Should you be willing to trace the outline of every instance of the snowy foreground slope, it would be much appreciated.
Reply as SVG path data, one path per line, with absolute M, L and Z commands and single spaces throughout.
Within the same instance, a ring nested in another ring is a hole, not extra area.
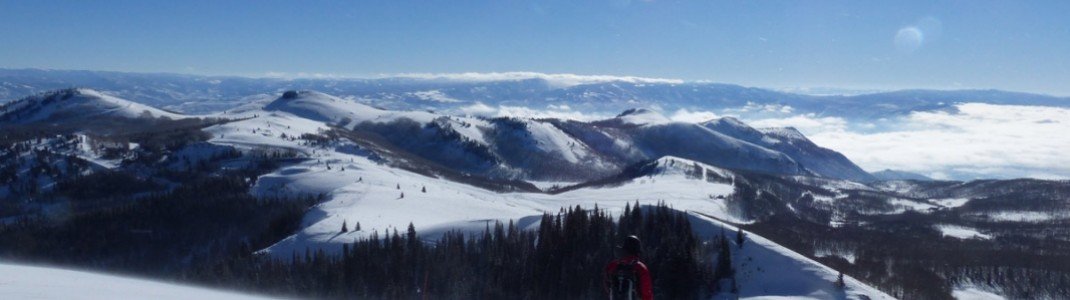
M 266 298 L 182 285 L 71 270 L 0 263 L 0 299 L 59 299 L 68 300 L 91 299 L 146 299 L 163 300 L 174 299 L 178 300 L 195 299 L 202 300 L 245 299 L 268 299 Z

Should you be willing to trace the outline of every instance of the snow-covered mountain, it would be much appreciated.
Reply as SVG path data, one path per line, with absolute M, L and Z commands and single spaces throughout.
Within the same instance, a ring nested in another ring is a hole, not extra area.
M 651 109 L 630 109 L 612 118 L 589 122 L 573 120 L 453 116 L 425 111 L 388 110 L 314 91 L 290 91 L 238 108 L 198 118 L 214 121 L 183 127 L 186 143 L 131 144 L 125 137 L 72 129 L 64 135 L 31 138 L 7 137 L 12 146 L 0 151 L 0 183 L 8 184 L 7 196 L 20 192 L 20 202 L 3 202 L 1 221 L 10 223 L 25 214 L 50 214 L 63 204 L 63 195 L 50 195 L 44 206 L 30 200 L 39 194 L 9 187 L 52 183 L 103 169 L 133 174 L 130 179 L 166 187 L 174 178 L 170 171 L 206 168 L 206 161 L 217 161 L 220 169 L 240 169 L 251 163 L 249 157 L 278 158 L 280 162 L 262 173 L 241 178 L 251 184 L 250 194 L 266 199 L 313 195 L 322 201 L 305 213 L 295 233 L 258 252 L 285 259 L 310 249 L 337 253 L 346 242 L 415 225 L 423 239 L 431 242 L 451 230 L 479 232 L 495 221 L 512 222 L 526 229 L 538 228 L 539 216 L 568 207 L 596 208 L 615 215 L 634 202 L 646 206 L 662 203 L 688 214 L 700 235 L 745 227 L 752 242 L 734 254 L 743 298 L 788 297 L 815 299 L 883 299 L 892 297 L 846 275 L 846 289 L 835 289 L 836 271 L 856 268 L 854 254 L 865 245 L 832 246 L 788 239 L 791 249 L 778 243 L 786 238 L 779 230 L 801 230 L 794 234 L 824 232 L 840 228 L 897 228 L 899 217 L 922 229 L 905 236 L 945 236 L 952 239 L 993 239 L 1015 234 L 1000 227 L 1069 220 L 1064 198 L 1069 183 L 1037 180 L 957 182 L 876 181 L 840 154 L 820 147 L 792 128 L 753 128 L 735 119 L 723 118 L 701 123 L 674 122 Z M 88 90 L 73 90 L 67 100 L 59 93 L 19 100 L 19 111 L 46 111 L 73 97 L 110 98 Z M 139 109 L 155 119 L 194 119 L 183 115 L 123 106 L 94 105 L 98 116 L 139 120 L 146 114 L 128 114 Z M 81 124 L 79 117 L 57 114 L 41 119 L 13 117 L 0 123 L 0 128 L 37 122 Z M 340 232 L 343 224 L 359 224 L 362 229 Z M 22 209 L 25 203 L 36 204 L 35 209 Z M 117 98 L 102 103 L 126 103 Z M 165 125 L 148 121 L 146 127 Z M 36 183 L 23 179 L 31 173 Z M 68 167 L 81 163 L 92 167 Z
M 377 106 L 397 110 L 444 110 L 477 103 L 493 106 L 505 105 L 540 109 L 564 105 L 575 111 L 610 114 L 637 107 L 655 108 L 668 112 L 680 109 L 717 111 L 748 106 L 790 106 L 794 112 L 867 120 L 904 114 L 916 111 L 950 110 L 956 102 L 976 102 L 998 104 L 1033 105 L 1069 107 L 1070 99 L 1050 96 L 990 90 L 938 91 L 912 90 L 854 95 L 805 95 L 737 85 L 669 80 L 635 80 L 625 77 L 594 77 L 587 80 L 553 81 L 553 75 L 532 73 L 512 76 L 486 76 L 464 80 L 435 77 L 399 77 L 372 79 L 297 79 L 194 76 L 190 75 L 23 69 L 18 70 L 0 69 L 0 103 L 43 92 L 75 86 L 91 87 L 134 101 L 171 110 L 192 113 L 216 112 L 233 108 L 249 101 L 248 97 L 265 93 L 278 93 L 293 89 L 316 90 L 347 98 L 361 99 Z
M 166 111 L 112 96 L 91 89 L 80 88 L 56 91 L 28 97 L 0 106 L 0 123 L 8 125 L 22 125 L 34 123 L 54 124 L 62 122 L 87 122 L 104 118 L 124 118 L 128 119 L 145 118 L 159 118 L 180 119 L 182 115 Z
M 868 181 L 873 179 L 841 154 L 816 146 L 799 133 L 783 134 L 793 129 L 774 130 L 751 137 L 745 130 L 757 131 L 737 121 L 737 128 L 718 127 L 716 122 L 701 124 L 671 121 L 657 112 L 645 109 L 631 109 L 613 118 L 591 122 L 550 119 L 499 118 L 491 119 L 451 116 L 418 111 L 394 111 L 375 108 L 349 100 L 311 91 L 290 91 L 263 107 L 265 117 L 274 118 L 281 116 L 311 120 L 346 129 L 351 133 L 372 137 L 364 140 L 365 146 L 389 152 L 398 157 L 416 157 L 441 165 L 456 172 L 477 174 L 491 178 L 543 181 L 587 181 L 610 175 L 633 164 L 666 156 L 677 156 L 729 168 L 775 174 L 812 175 Z M 242 121 L 248 123 L 261 123 L 257 128 L 266 128 L 270 119 Z M 584 170 L 580 172 L 567 172 L 563 170 Z
M 800 132 L 793 127 L 779 128 L 769 128 L 755 129 L 732 117 L 724 117 L 703 123 L 708 128 L 745 141 L 787 154 L 808 169 L 817 174 L 838 174 L 831 177 L 848 179 L 865 182 L 876 180 L 873 176 L 861 169 L 842 154 L 832 150 L 818 146 L 807 138 Z

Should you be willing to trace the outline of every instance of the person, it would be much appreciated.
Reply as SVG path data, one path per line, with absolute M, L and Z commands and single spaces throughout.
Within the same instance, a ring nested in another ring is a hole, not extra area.
M 648 268 L 640 259 L 641 249 L 641 241 L 636 235 L 629 235 L 617 247 L 622 253 L 621 257 L 610 262 L 605 268 L 604 287 L 611 300 L 653 300 L 652 282 Z

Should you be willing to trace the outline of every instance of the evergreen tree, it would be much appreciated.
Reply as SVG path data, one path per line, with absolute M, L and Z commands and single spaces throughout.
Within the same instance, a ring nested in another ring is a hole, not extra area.
M 347 233 L 348 231 L 347 225 L 346 221 L 343 221 L 342 227 L 340 232 L 343 233 Z
M 714 278 L 719 282 L 726 279 L 732 279 L 734 282 L 734 270 L 732 264 L 730 245 L 727 238 L 722 231 L 719 241 L 720 246 L 717 260 L 717 264 L 714 275 Z
M 740 229 L 742 228 L 737 228 L 736 239 L 737 244 L 739 248 L 742 248 L 745 240 L 745 233 Z

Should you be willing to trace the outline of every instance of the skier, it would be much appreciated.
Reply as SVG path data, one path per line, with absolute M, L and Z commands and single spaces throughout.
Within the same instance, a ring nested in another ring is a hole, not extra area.
M 645 264 L 641 262 L 639 256 L 641 253 L 641 243 L 638 237 L 632 235 L 625 238 L 617 248 L 621 250 L 622 254 L 621 258 L 614 260 L 605 267 L 604 287 L 611 300 L 653 300 L 652 282 L 649 271 Z

